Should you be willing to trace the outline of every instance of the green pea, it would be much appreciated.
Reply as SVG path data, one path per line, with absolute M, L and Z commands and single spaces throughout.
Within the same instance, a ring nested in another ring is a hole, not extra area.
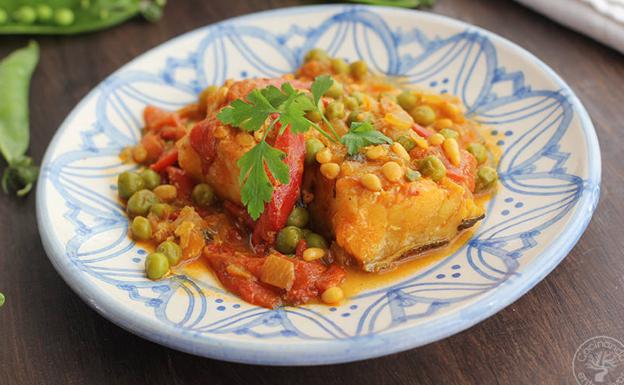
M 304 61 L 306 62 L 314 60 L 325 60 L 329 57 L 328 56 L 327 52 L 322 49 L 318 48 L 315 48 L 311 50 L 305 55 Z
M 494 186 L 498 178 L 497 172 L 493 167 L 483 166 L 477 171 L 477 175 L 475 187 L 476 192 L 480 192 L 486 190 Z
M 282 253 L 286 254 L 290 254 L 295 252 L 298 242 L 303 238 L 303 234 L 301 229 L 297 227 L 293 226 L 287 226 L 281 230 L 278 234 L 276 241 L 276 249 Z
M 131 196 L 136 192 L 143 189 L 145 186 L 145 182 L 141 176 L 134 172 L 126 171 L 119 175 L 117 183 L 118 190 L 118 194 L 122 199 L 127 199 Z
M 212 188 L 207 184 L 204 183 L 196 185 L 193 189 L 192 194 L 193 201 L 197 204 L 201 206 L 207 207 L 211 205 L 215 199 L 215 195 Z
M 409 181 L 416 181 L 421 179 L 422 178 L 422 174 L 418 171 L 410 169 L 408 169 L 406 173 L 406 176 Z
M 307 247 L 313 247 L 327 249 L 328 245 L 326 241 L 321 235 L 311 232 L 305 236 Z
M 158 245 L 157 252 L 164 254 L 167 258 L 170 266 L 172 266 L 177 264 L 182 256 L 182 249 L 179 245 L 174 242 L 170 241 L 166 241 Z
M 313 164 L 316 158 L 316 154 L 322 149 L 326 146 L 319 140 L 315 138 L 310 139 L 306 140 L 306 151 L 305 160 L 306 164 Z
M 299 228 L 302 228 L 308 223 L 309 217 L 308 211 L 302 207 L 295 207 L 291 212 L 287 220 L 287 226 L 295 226 Z
M 486 148 L 483 144 L 477 143 L 472 143 L 467 147 L 467 151 L 471 153 L 476 159 L 479 164 L 480 164 L 486 161 L 488 157 L 488 152 Z
M 441 130 L 440 129 L 439 133 L 448 139 L 456 139 L 459 137 L 459 133 L 456 131 L 451 129 L 445 128 Z
M 410 151 L 416 146 L 416 142 L 411 138 L 405 135 L 398 138 L 397 141 L 399 143 L 404 147 L 406 151 Z
M 31 6 L 23 5 L 14 12 L 13 17 L 18 23 L 25 24 L 29 25 L 35 23 L 37 17 L 35 9 Z
M 140 175 L 144 182 L 144 185 L 146 189 L 152 190 L 159 185 L 160 185 L 161 181 L 161 176 L 156 172 L 150 169 L 144 169 L 146 170 L 142 171 Z
M 361 79 L 367 75 L 368 71 L 368 67 L 366 62 L 360 60 L 352 63 L 351 62 L 350 69 L 352 76 L 357 79 Z
M 162 253 L 156 252 L 148 255 L 145 262 L 145 270 L 148 278 L 154 280 L 160 279 L 168 272 L 169 268 L 169 261 L 167 257 Z
M 152 205 L 159 203 L 158 197 L 150 190 L 143 189 L 134 193 L 129 199 L 127 203 L 127 209 L 128 213 L 132 216 L 142 215 L 146 215 L 149 211 Z
M 172 213 L 173 209 L 171 206 L 165 203 L 157 203 L 152 205 L 150 209 L 150 213 L 151 213 L 162 219 L 166 218 Z
M 315 110 L 311 110 L 306 113 L 305 117 L 309 120 L 316 123 L 320 122 L 322 119 L 322 117 L 319 111 Z
M 62 26 L 68 26 L 73 24 L 74 22 L 74 17 L 75 19 L 74 13 L 71 9 L 65 8 L 61 8 L 57 9 L 54 15 L 54 21 L 57 25 Z
M 335 101 L 328 104 L 326 114 L 329 120 L 344 118 L 345 114 L 345 110 L 343 102 Z
M 417 124 L 424 126 L 427 126 L 434 123 L 436 119 L 436 114 L 434 110 L 430 106 L 426 105 L 422 105 L 412 109 L 409 113 Z
M 152 228 L 150 223 L 148 219 L 142 216 L 138 216 L 133 219 L 131 226 L 132 235 L 135 239 L 145 241 L 150 239 L 152 234 Z
M 6 11 L 2 8 L 0 8 L 0 25 L 5 24 L 8 20 L 8 15 Z
M 348 63 L 347 63 L 342 59 L 338 58 L 334 58 L 331 60 L 331 64 L 333 72 L 337 74 L 348 74 L 350 70 Z
M 415 107 L 418 101 L 416 95 L 414 95 L 414 93 L 408 91 L 404 91 L 397 97 L 397 101 L 398 103 L 404 110 L 409 111 Z
M 446 169 L 444 165 L 440 159 L 433 155 L 425 157 L 421 162 L 420 167 L 420 173 L 425 176 L 430 178 L 434 181 L 438 181 L 442 179 L 446 174 Z
M 5 301 L 5 297 L 3 293 L 0 293 L 0 307 L 2 307 L 4 305 Z
M 36 6 L 37 19 L 41 22 L 48 22 L 52 19 L 54 12 L 52 8 L 47 4 L 40 4 Z
M 346 108 L 350 110 L 356 110 L 358 107 L 359 109 L 359 104 L 358 100 L 354 97 L 350 96 L 344 98 L 343 103 L 344 103 Z
M 340 98 L 343 94 L 344 93 L 344 89 L 342 84 L 336 81 L 334 81 L 331 87 L 326 91 L 324 95 L 328 97 L 330 97 L 336 99 Z

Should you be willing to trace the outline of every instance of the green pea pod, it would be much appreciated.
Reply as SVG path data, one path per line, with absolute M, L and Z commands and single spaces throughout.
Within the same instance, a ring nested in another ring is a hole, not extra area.
M 3 174 L 1 184 L 4 191 L 17 190 L 17 195 L 22 196 L 28 193 L 36 180 L 38 171 L 30 158 L 24 155 L 29 146 L 29 113 L 28 108 L 30 79 L 39 59 L 39 48 L 36 42 L 31 41 L 27 47 L 15 51 L 0 62 L 0 152 L 7 161 L 8 165 Z
M 140 15 L 149 21 L 157 21 L 160 17 L 167 0 L 51 0 L 44 4 L 32 5 L 23 5 L 24 1 L 18 0 L 6 0 L 6 3 L 0 2 L 0 34 L 32 34 L 69 35 L 101 30 L 117 25 L 134 17 Z

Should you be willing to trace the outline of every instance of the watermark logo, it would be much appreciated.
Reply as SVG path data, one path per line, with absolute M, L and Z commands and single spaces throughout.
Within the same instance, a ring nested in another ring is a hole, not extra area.
M 573 370 L 576 381 L 580 385 L 624 385 L 624 344 L 618 340 L 605 336 L 597 336 L 589 339 L 579 346 L 574 356 L 573 363 Z

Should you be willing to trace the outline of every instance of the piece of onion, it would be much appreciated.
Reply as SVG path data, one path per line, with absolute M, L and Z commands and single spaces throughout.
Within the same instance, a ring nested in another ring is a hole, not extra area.
M 295 272 L 293 263 L 282 257 L 275 255 L 269 255 L 266 259 L 262 267 L 260 279 L 262 282 L 287 290 L 291 288 L 295 279 Z

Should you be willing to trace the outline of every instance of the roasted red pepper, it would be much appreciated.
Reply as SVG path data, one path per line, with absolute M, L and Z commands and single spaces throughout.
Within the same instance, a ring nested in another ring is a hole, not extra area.
M 238 205 L 227 200 L 223 200 L 223 208 L 234 218 L 242 224 L 250 228 L 253 228 L 254 224 L 253 220 L 245 208 Z
M 253 245 L 260 248 L 274 243 L 277 233 L 285 226 L 287 219 L 299 197 L 303 174 L 305 153 L 305 144 L 303 134 L 293 134 L 287 127 L 283 134 L 277 137 L 273 146 L 278 149 L 284 151 L 287 155 L 284 161 L 289 169 L 290 180 L 288 184 L 282 184 L 275 186 L 271 201 L 265 206 L 265 210 L 257 221 L 255 225 L 252 237 L 252 241 Z
M 282 298 L 286 304 L 297 305 L 307 303 L 321 295 L 328 288 L 340 285 L 347 273 L 342 267 L 335 265 L 326 266 L 318 261 L 308 262 L 295 258 L 288 258 L 294 265 L 295 279 L 291 288 L 287 291 L 261 282 L 262 269 L 267 257 L 258 257 L 236 249 L 226 244 L 211 244 L 204 248 L 204 256 L 208 261 L 222 284 L 229 290 L 240 296 L 244 300 L 253 304 L 269 308 L 274 308 L 282 304 Z M 227 269 L 230 265 L 235 265 L 235 269 Z M 240 274 L 241 270 L 247 274 Z M 239 274 L 233 274 L 236 270 Z
M 156 162 L 149 167 L 156 172 L 161 172 L 166 168 L 173 165 L 177 162 L 178 158 L 178 149 L 174 147 L 160 157 L 157 162 Z
M 260 306 L 273 309 L 281 305 L 280 289 L 259 282 L 257 278 L 260 274 L 260 270 L 265 258 L 256 258 L 243 256 L 241 253 L 235 253 L 225 245 L 210 244 L 204 250 L 204 255 L 220 281 L 227 290 L 233 292 L 249 303 Z M 247 277 L 231 274 L 228 270 L 229 265 L 235 265 L 248 271 L 251 276 Z
M 146 133 L 141 140 L 141 145 L 145 148 L 146 152 L 146 157 L 145 162 L 150 163 L 156 161 L 161 156 L 163 152 L 165 147 L 165 143 L 159 135 L 152 133 Z
M 425 138 L 427 138 L 435 133 L 435 132 L 427 128 L 423 127 L 416 123 L 413 123 L 412 128 L 417 134 Z
M 158 131 L 165 126 L 169 126 L 174 127 L 181 126 L 181 120 L 177 113 L 173 112 L 166 111 L 154 106 L 147 106 L 144 111 L 144 119 L 146 127 L 148 131 Z
M 298 244 L 297 244 L 295 253 L 296 257 L 301 258 L 303 258 L 303 253 L 307 247 L 307 242 L 305 239 L 301 239 Z
M 218 123 L 215 118 L 208 118 L 197 123 L 190 132 L 190 142 L 191 146 L 200 157 L 202 164 L 203 171 L 206 172 L 212 163 L 216 155 L 216 139 L 214 136 L 214 131 Z

